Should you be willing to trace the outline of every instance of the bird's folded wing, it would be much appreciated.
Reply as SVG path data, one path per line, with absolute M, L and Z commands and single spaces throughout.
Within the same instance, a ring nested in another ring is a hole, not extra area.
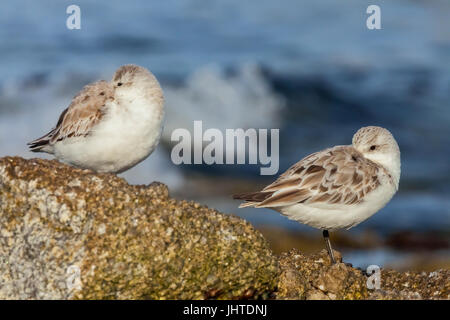
M 274 182 L 260 192 L 263 200 L 252 204 L 256 207 L 277 207 L 291 205 L 300 203 L 309 205 L 334 204 L 344 204 L 349 205 L 361 202 L 367 194 L 376 188 L 380 184 L 378 180 L 378 165 L 365 158 L 351 146 L 339 146 L 315 153 L 303 159 L 291 167 Z M 257 194 L 253 193 L 253 199 L 259 198 Z M 251 202 L 251 199 L 240 198 Z
M 109 101 L 113 99 L 113 88 L 107 81 L 99 81 L 92 84 L 85 86 L 79 94 L 74 97 L 69 107 L 62 112 L 55 128 L 45 135 L 29 143 L 32 148 L 34 144 L 38 146 L 49 143 L 52 144 L 63 139 L 68 138 L 88 135 L 91 130 L 99 121 L 103 117 L 105 104 Z

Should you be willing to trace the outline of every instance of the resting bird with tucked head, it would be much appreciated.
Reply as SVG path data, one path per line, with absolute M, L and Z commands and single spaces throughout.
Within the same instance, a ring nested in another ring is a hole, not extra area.
M 354 134 L 351 145 L 333 147 L 312 154 L 299 161 L 282 174 L 277 180 L 260 191 L 235 195 L 234 198 L 247 201 L 239 207 L 269 208 L 277 211 L 291 219 L 322 230 L 331 261 L 335 263 L 333 251 L 330 244 L 328 231 L 344 228 L 349 229 L 366 220 L 386 205 L 398 190 L 400 175 L 400 152 L 397 142 L 389 131 L 380 127 L 371 126 L 361 128 Z
M 62 112 L 55 128 L 45 135 L 29 143 L 31 151 L 53 154 L 59 160 L 81 168 L 90 169 L 97 172 L 105 172 L 120 173 L 132 167 L 149 156 L 158 145 L 161 134 L 164 115 L 164 99 L 162 90 L 157 80 L 151 72 L 142 67 L 134 65 L 124 65 L 119 68 L 109 82 L 103 80 L 87 85 L 73 99 L 69 107 Z

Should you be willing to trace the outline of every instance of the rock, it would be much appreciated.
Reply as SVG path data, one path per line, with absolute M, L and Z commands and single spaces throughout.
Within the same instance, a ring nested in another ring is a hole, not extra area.
M 0 160 L 0 299 L 161 299 L 250 298 L 265 297 L 276 288 L 279 271 L 277 261 L 264 238 L 247 222 L 235 216 L 223 214 L 193 202 L 178 201 L 169 197 L 167 187 L 160 183 L 153 183 L 148 186 L 133 186 L 113 174 L 96 174 L 86 170 L 81 170 L 53 161 L 36 159 L 26 160 L 16 157 L 7 157 Z
M 340 254 L 336 252 L 338 263 L 331 265 L 326 249 L 315 255 L 304 255 L 298 250 L 294 249 L 286 253 L 283 253 L 280 258 L 280 265 L 281 273 L 279 279 L 278 290 L 276 294 L 277 299 L 318 299 L 322 300 L 351 299 L 450 299 L 450 270 L 440 270 L 433 272 L 400 272 L 392 270 L 380 269 L 380 289 L 367 289 L 368 276 L 358 269 L 353 268 L 341 262 Z
M 431 272 L 410 271 L 406 272 L 400 272 L 393 270 L 387 270 L 381 269 L 381 292 L 375 292 L 368 298 L 373 299 L 423 299 L 427 300 L 432 299 L 450 299 L 450 270 L 443 269 Z
M 340 299 L 363 299 L 368 297 L 366 285 L 366 279 L 360 270 L 349 267 L 342 263 L 340 253 L 335 251 L 335 256 L 338 263 L 331 264 L 327 251 L 323 249 L 320 253 L 313 255 L 305 256 L 299 250 L 293 249 L 287 253 L 283 253 L 280 258 L 280 264 L 281 272 L 277 295 L 277 299 L 329 299 L 333 300 Z

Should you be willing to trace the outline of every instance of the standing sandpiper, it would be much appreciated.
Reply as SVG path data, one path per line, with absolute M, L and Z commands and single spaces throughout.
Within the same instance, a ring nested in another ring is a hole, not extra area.
M 370 126 L 359 129 L 353 136 L 352 145 L 342 146 L 337 146 L 314 153 L 304 158 L 292 166 L 274 182 L 260 191 L 235 195 L 234 198 L 247 201 L 239 206 L 241 207 L 269 208 L 277 211 L 291 219 L 322 230 L 331 262 L 336 263 L 329 238 L 328 230 L 334 230 L 343 228 L 350 229 L 370 217 L 386 205 L 398 190 L 401 169 L 400 152 L 397 142 L 389 131 L 380 127 Z

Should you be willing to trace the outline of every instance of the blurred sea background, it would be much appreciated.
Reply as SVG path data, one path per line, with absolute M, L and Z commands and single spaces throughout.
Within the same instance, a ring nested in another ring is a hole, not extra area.
M 18 0 L 1 2 L 0 12 L 0 156 L 17 155 L 28 158 L 37 156 L 27 150 L 26 143 L 48 132 L 76 93 L 86 84 L 94 80 L 111 78 L 116 68 L 130 62 L 149 68 L 160 81 L 166 96 L 166 125 L 161 145 L 148 159 L 122 175 L 132 184 L 148 184 L 155 180 L 167 183 L 175 198 L 196 200 L 213 208 L 244 217 L 261 230 L 277 253 L 296 247 L 309 253 L 325 248 L 319 231 L 290 220 L 273 211 L 260 209 L 238 209 L 239 202 L 231 200 L 232 193 L 258 190 L 277 176 L 259 176 L 259 165 L 174 165 L 170 159 L 171 146 L 170 135 L 174 128 L 193 130 L 193 120 L 203 120 L 203 128 L 280 128 L 280 173 L 309 153 L 334 145 L 350 144 L 353 133 L 362 126 L 377 125 L 388 128 L 398 141 L 402 154 L 402 173 L 399 192 L 387 206 L 367 221 L 350 230 L 330 234 L 335 248 L 343 253 L 345 261 L 360 267 L 375 264 L 385 267 L 427 269 L 450 267 L 450 1 L 444 0 L 360 1 L 311 0 L 205 1 L 196 0 L 136 1 L 37 1 Z M 371 3 L 381 6 L 381 30 L 368 30 L 366 9 Z M 81 7 L 81 30 L 68 30 L 66 9 L 71 3 Z

